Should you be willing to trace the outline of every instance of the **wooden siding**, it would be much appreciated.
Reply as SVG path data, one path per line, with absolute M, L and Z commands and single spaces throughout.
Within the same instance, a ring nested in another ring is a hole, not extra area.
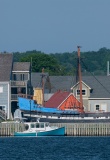
M 65 100 L 59 107 L 59 109 L 63 110 L 66 109 L 72 109 L 76 107 L 80 106 L 80 102 L 72 95 L 71 95 L 66 99 Z

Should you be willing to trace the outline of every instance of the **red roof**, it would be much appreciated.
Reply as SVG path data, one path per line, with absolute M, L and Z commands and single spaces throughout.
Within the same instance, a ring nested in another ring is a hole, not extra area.
M 63 91 L 58 91 L 46 102 L 45 103 L 45 107 L 52 108 L 56 108 L 67 98 L 70 93 L 71 92 Z

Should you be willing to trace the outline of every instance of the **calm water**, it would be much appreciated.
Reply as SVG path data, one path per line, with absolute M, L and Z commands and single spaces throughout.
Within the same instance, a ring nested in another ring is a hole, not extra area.
M 110 160 L 110 137 L 36 137 L 38 138 L 32 137 L 26 137 L 22 138 L 18 137 L 17 138 L 13 137 L 5 137 L 7 138 L 1 137 L 0 140 L 0 160 Z

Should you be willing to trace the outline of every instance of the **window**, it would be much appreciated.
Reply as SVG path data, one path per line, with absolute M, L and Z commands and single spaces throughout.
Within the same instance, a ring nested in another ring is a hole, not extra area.
M 3 87 L 0 87 L 0 93 L 3 93 Z
M 83 89 L 82 91 L 82 95 L 86 95 L 86 90 Z M 80 95 L 80 90 L 77 90 L 77 95 Z
M 98 111 L 100 107 L 98 106 L 100 105 L 96 105 L 96 110 Z
M 31 123 L 31 128 L 35 128 L 33 123 L 32 125 Z
M 36 128 L 39 128 L 39 123 L 36 123 Z
M 44 128 L 44 123 L 41 123 L 41 128 Z
M 20 74 L 20 80 L 23 81 L 24 81 L 24 74 Z
M 13 80 L 16 80 L 16 74 L 13 74 Z

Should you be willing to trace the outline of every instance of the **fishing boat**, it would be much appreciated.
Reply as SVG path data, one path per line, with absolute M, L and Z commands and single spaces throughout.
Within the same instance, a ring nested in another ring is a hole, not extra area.
M 60 128 L 56 126 L 50 126 L 49 122 L 41 122 L 37 121 L 39 122 L 32 122 L 24 123 L 25 125 L 25 131 L 21 132 L 16 132 L 15 131 L 14 136 L 27 136 L 25 137 L 30 136 L 35 136 L 33 137 L 39 136 L 37 137 L 42 136 L 64 136 L 65 134 L 65 127 L 60 127 Z

